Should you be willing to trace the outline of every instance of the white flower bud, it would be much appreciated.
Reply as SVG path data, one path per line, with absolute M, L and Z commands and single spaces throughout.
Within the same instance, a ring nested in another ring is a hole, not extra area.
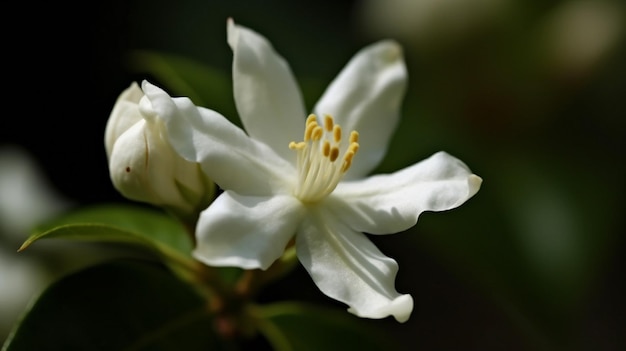
M 190 162 L 184 159 L 175 152 L 168 141 L 167 132 L 162 120 L 152 109 L 152 105 L 137 83 L 132 83 L 118 98 L 107 123 L 105 134 L 105 145 L 111 179 L 114 186 L 122 195 L 129 199 L 147 203 L 162 207 L 182 217 L 194 216 L 208 204 L 214 193 L 214 185 L 202 172 L 198 163 Z

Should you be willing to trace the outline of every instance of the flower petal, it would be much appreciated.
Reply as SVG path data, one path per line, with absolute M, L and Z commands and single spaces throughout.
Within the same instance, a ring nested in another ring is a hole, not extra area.
M 199 260 L 211 266 L 233 266 L 245 269 L 266 269 L 277 259 L 282 255 L 287 244 L 294 235 L 301 220 L 304 208 L 298 200 L 289 195 L 262 197 L 242 196 L 230 191 L 226 191 L 219 196 L 206 210 L 201 213 L 196 229 L 197 245 L 194 251 L 194 256 Z
M 119 136 L 143 118 L 140 113 L 138 104 L 140 100 L 144 95 L 140 87 L 136 82 L 132 82 L 131 85 L 122 92 L 117 99 L 106 125 L 105 132 L 105 147 L 107 158 L 110 158 L 115 142 Z
M 255 32 L 243 26 L 235 25 L 233 20 L 229 19 L 227 24 L 228 42 L 233 51 L 233 74 L 234 96 L 237 109 L 244 127 L 249 135 L 253 138 L 269 145 L 277 153 L 288 160 L 295 161 L 295 153 L 288 148 L 289 142 L 299 140 L 304 130 L 304 124 L 306 113 L 300 90 L 287 62 L 277 53 L 267 39 Z
M 148 162 L 148 158 L 150 147 L 146 139 L 146 133 L 147 129 L 145 120 L 141 120 L 128 129 L 118 137 L 111 150 L 109 167 L 111 180 L 115 188 L 128 199 L 150 203 L 159 205 L 163 203 L 163 199 L 155 191 L 150 177 L 153 164 Z M 159 183 L 159 189 L 164 193 L 166 198 L 179 200 L 176 191 L 168 184 Z M 164 160 L 161 157 L 161 162 L 165 161 L 169 163 L 171 160 Z
M 349 305 L 348 311 L 360 317 L 373 318 L 382 318 L 392 315 L 400 322 L 405 322 L 409 317 L 413 307 L 413 298 L 409 295 L 401 295 L 394 288 L 395 277 L 398 270 L 397 263 L 392 259 L 383 255 L 364 234 L 354 231 L 337 219 L 331 211 L 314 210 L 303 223 L 296 237 L 296 250 L 299 259 L 321 291 L 328 296 Z
M 277 155 L 266 145 L 250 138 L 239 128 L 215 111 L 196 106 L 187 98 L 172 98 L 160 88 L 144 81 L 143 89 L 148 99 L 143 100 L 142 114 L 156 113 L 165 121 L 169 140 L 174 149 L 187 160 L 200 163 L 204 172 L 217 184 L 224 189 L 233 190 L 245 195 L 266 195 L 290 189 L 295 177 L 295 170 L 292 165 Z
M 438 152 L 427 159 L 391 174 L 373 176 L 363 180 L 340 183 L 331 196 L 326 199 L 327 203 L 353 230 L 374 234 L 389 234 L 405 230 L 416 224 L 419 215 L 425 211 L 442 211 L 451 209 L 461 205 L 478 191 L 482 182 L 481 178 L 473 174 L 462 161 L 444 152 Z
M 341 125 L 344 131 L 349 132 L 356 129 L 360 135 L 360 148 L 355 160 L 344 179 L 355 179 L 363 177 L 373 170 L 383 158 L 386 152 L 389 140 L 397 125 L 399 118 L 401 103 L 407 84 L 407 73 L 403 58 L 401 46 L 392 41 L 381 41 L 365 48 L 358 52 L 329 86 L 314 108 L 314 112 L 319 116 L 326 114 L 332 115 L 337 123 Z

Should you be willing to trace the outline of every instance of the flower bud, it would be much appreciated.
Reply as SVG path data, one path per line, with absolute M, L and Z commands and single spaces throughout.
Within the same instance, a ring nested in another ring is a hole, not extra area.
M 171 146 L 167 137 L 167 131 L 162 120 L 153 110 L 150 102 L 137 83 L 133 82 L 118 98 L 107 123 L 105 133 L 105 147 L 109 165 L 110 177 L 115 188 L 126 198 L 159 206 L 181 217 L 187 218 L 195 216 L 208 205 L 214 195 L 214 184 L 202 172 L 198 163 L 187 161 L 177 154 Z

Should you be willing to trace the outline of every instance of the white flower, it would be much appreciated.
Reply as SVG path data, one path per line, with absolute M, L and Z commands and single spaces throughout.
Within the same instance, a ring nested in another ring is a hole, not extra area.
M 396 126 L 407 77 L 400 46 L 391 41 L 383 41 L 367 47 L 358 53 L 330 86 L 313 109 L 318 118 L 311 116 L 307 119 L 299 89 L 287 64 L 264 37 L 228 20 L 228 42 L 234 52 L 233 74 L 236 105 L 246 132 L 237 127 L 215 111 L 196 106 L 187 98 L 172 98 L 162 90 L 144 81 L 143 88 L 154 109 L 165 120 L 172 145 L 186 159 L 201 163 L 204 171 L 225 191 L 200 215 L 196 230 L 197 246 L 194 253 L 196 258 L 211 266 L 236 266 L 246 269 L 266 269 L 281 256 L 294 237 L 297 256 L 319 288 L 328 296 L 347 304 L 350 312 L 362 317 L 381 318 L 392 315 L 401 323 L 408 319 L 413 307 L 412 296 L 399 294 L 393 286 L 398 267 L 394 260 L 383 255 L 363 233 L 378 234 L 396 233 L 414 226 L 422 211 L 440 211 L 457 207 L 477 192 L 482 181 L 460 161 L 443 152 L 395 173 L 364 178 L 381 160 L 385 153 L 389 139 Z
M 153 109 L 137 83 L 132 83 L 118 98 L 107 123 L 105 133 L 105 145 L 111 180 L 116 189 L 127 198 L 163 207 L 181 216 L 193 216 L 209 203 L 214 186 L 202 172 L 199 164 L 185 160 L 174 151 L 167 140 L 163 121 Z

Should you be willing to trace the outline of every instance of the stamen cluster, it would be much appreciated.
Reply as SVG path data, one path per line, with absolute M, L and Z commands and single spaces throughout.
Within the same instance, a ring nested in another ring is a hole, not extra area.
M 342 129 L 340 125 L 334 123 L 333 117 L 325 114 L 323 127 L 317 123 L 317 115 L 311 114 L 306 120 L 304 136 L 304 142 L 290 142 L 289 148 L 297 151 L 298 183 L 294 195 L 304 202 L 315 202 L 321 200 L 333 191 L 343 176 L 348 170 L 359 147 L 358 141 L 359 135 L 355 130 L 351 132 L 347 144 L 342 139 Z M 342 162 L 337 162 L 343 148 Z

